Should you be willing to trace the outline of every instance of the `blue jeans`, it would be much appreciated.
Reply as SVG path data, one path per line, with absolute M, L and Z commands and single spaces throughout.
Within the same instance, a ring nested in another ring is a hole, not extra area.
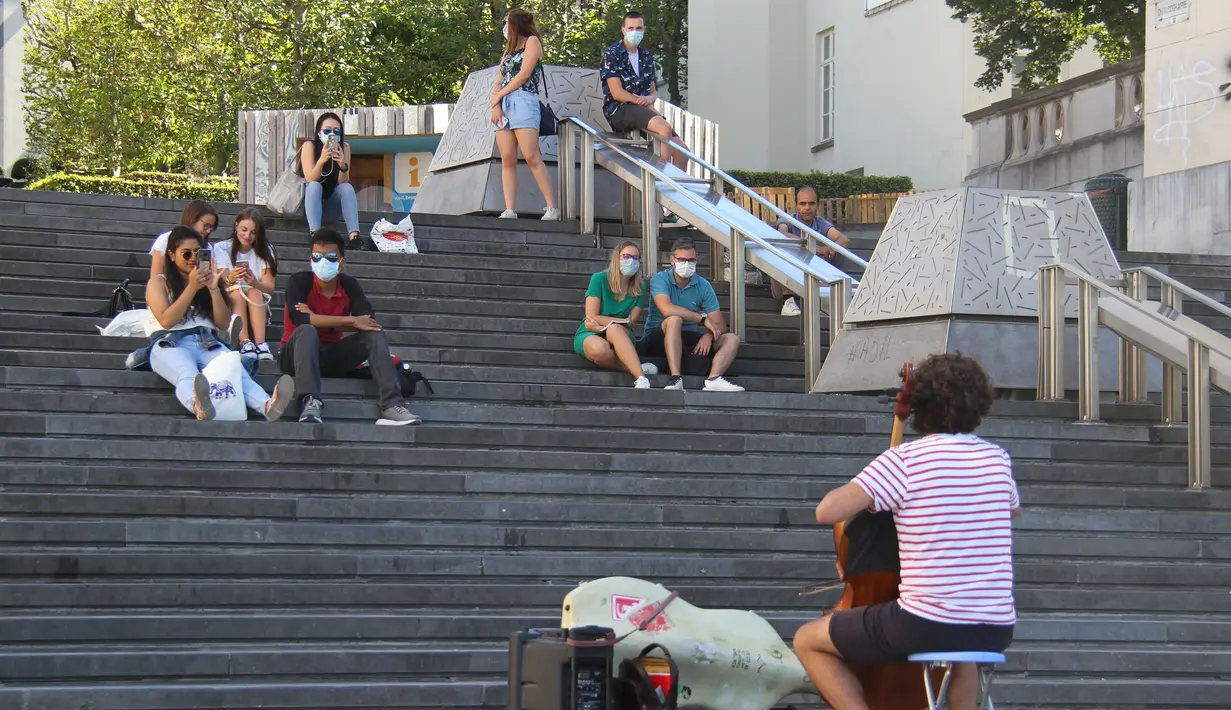
M 166 380 L 174 385 L 176 397 L 189 412 L 194 412 L 195 397 L 193 383 L 195 376 L 207 365 L 218 357 L 230 351 L 226 346 L 211 339 L 208 345 L 199 334 L 194 333 L 180 338 L 162 340 L 150 348 L 149 360 L 151 369 Z M 251 410 L 264 414 L 265 403 L 271 398 L 252 378 L 246 369 L 241 368 L 243 393 L 246 404 Z
M 310 231 L 315 231 L 321 227 L 324 218 L 333 223 L 340 215 L 344 219 L 348 233 L 359 232 L 359 219 L 356 194 L 351 183 L 338 183 L 328 199 L 322 200 L 323 188 L 321 182 L 307 182 L 305 185 L 304 208 Z

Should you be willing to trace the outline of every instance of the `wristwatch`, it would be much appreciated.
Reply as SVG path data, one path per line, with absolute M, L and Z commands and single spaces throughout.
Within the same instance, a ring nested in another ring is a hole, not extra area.
M 701 318 L 699 322 L 700 325 L 704 325 L 708 317 L 707 314 L 702 313 Z

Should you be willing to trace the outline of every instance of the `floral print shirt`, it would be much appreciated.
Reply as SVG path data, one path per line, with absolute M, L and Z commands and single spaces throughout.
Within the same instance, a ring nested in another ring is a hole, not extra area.
M 500 65 L 501 79 L 501 89 L 520 73 L 524 57 L 525 47 L 503 57 Z M 537 94 L 539 86 L 539 69 L 541 65 L 541 60 L 528 79 L 518 89 Z
M 625 90 L 635 95 L 648 96 L 656 83 L 653 57 L 651 52 L 643 48 L 638 48 L 638 66 L 635 71 L 622 39 L 605 50 L 600 71 L 600 81 L 604 95 L 603 113 L 609 119 L 622 103 L 613 99 L 607 80 L 611 78 L 619 78 Z

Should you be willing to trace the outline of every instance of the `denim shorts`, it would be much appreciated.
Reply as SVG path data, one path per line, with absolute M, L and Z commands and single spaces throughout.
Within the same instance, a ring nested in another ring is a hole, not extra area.
M 504 96 L 501 101 L 502 111 L 508 125 L 500 126 L 497 130 L 533 129 L 538 130 L 540 126 L 540 104 L 536 95 L 528 91 L 520 89 Z

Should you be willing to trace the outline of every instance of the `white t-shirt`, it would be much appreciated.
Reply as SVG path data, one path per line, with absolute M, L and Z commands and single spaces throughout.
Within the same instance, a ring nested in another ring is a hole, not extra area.
M 158 332 L 184 330 L 200 327 L 211 329 L 217 329 L 211 318 L 199 314 L 195 308 L 190 307 L 180 322 L 168 328 L 163 326 L 156 318 L 151 310 L 147 310 L 147 316 L 143 324 L 147 338 Z M 167 293 L 168 300 L 171 300 L 171 292 L 165 281 L 165 277 L 154 277 L 162 282 Z
M 629 51 L 628 55 L 630 63 L 635 73 L 639 74 L 639 50 L 636 51 L 630 52 Z
M 212 247 L 214 263 L 214 267 L 220 271 L 234 269 L 234 264 L 231 253 L 232 239 L 216 242 Z M 245 262 L 250 270 L 256 278 L 260 278 L 270 266 L 256 253 L 255 249 L 251 249 L 246 253 L 240 253 L 239 261 Z
M 159 235 L 153 243 L 149 253 L 152 255 L 165 253 L 168 243 L 170 232 L 170 230 Z
M 882 453 L 853 480 L 873 499 L 872 512 L 892 511 L 897 531 L 901 574 L 899 605 L 908 612 L 940 623 L 1011 625 L 1016 620 L 1013 586 L 1011 511 L 1020 506 L 1018 491 L 1011 472 L 1011 459 L 1005 450 L 972 434 L 954 435 L 933 434 Z

